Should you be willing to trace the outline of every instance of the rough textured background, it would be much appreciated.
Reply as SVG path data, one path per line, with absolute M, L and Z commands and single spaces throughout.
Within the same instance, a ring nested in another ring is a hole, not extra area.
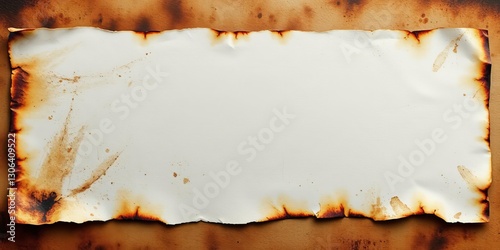
M 65 223 L 43 226 L 16 225 L 16 245 L 0 241 L 0 249 L 16 247 L 30 249 L 73 248 L 90 249 L 153 248 L 162 246 L 209 249 L 242 247 L 247 248 L 275 248 L 328 249 L 344 248 L 361 249 L 384 249 L 388 247 L 436 249 L 489 249 L 495 244 L 500 244 L 500 221 L 497 214 L 500 210 L 500 188 L 494 180 L 500 172 L 498 168 L 496 139 L 498 135 L 495 129 L 499 122 L 497 80 L 499 76 L 497 55 L 500 51 L 500 2 L 495 0 L 468 1 L 462 0 L 423 1 L 419 3 L 394 1 L 332 0 L 278 0 L 271 2 L 263 0 L 217 0 L 210 2 L 199 0 L 175 0 L 115 1 L 111 3 L 93 0 L 82 2 L 75 0 L 62 1 L 28 0 L 0 0 L 0 92 L 0 115 L 3 119 L 0 124 L 0 141 L 5 142 L 8 129 L 8 111 L 10 76 L 6 46 L 7 32 L 6 27 L 54 27 L 93 26 L 116 30 L 159 30 L 192 27 L 206 27 L 222 30 L 256 30 L 265 29 L 286 30 L 291 29 L 319 31 L 333 29 L 374 29 L 379 28 L 415 30 L 442 27 L 468 27 L 488 29 L 493 63 L 490 107 L 491 117 L 491 144 L 493 156 L 493 183 L 489 191 L 490 199 L 490 222 L 483 225 L 473 224 L 447 224 L 432 216 L 416 216 L 395 221 L 381 222 L 354 218 L 319 220 L 311 218 L 291 219 L 238 226 L 202 223 L 194 223 L 177 226 L 168 226 L 154 222 L 121 221 L 86 223 L 81 225 Z M 6 198 L 0 200 L 1 207 L 0 238 L 6 230 L 2 227 L 7 223 L 6 210 Z M 6 176 L 6 143 L 0 143 L 0 162 L 5 162 L 5 167 L 1 168 L 0 176 Z M 1 180 L 1 197 L 6 196 L 5 181 Z

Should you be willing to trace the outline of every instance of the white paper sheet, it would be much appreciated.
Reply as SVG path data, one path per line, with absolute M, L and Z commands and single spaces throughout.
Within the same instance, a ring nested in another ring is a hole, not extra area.
M 350 216 L 364 216 L 379 220 L 394 219 L 422 213 L 434 214 L 449 222 L 488 222 L 487 189 L 491 182 L 488 109 L 490 62 L 487 31 L 472 29 L 441 29 L 417 32 L 381 30 L 376 31 L 282 32 L 219 32 L 207 29 L 192 29 L 147 33 L 126 31 L 112 32 L 91 28 L 59 29 L 11 30 L 9 45 L 13 76 L 12 99 L 12 132 L 16 138 L 17 169 L 16 184 L 17 206 L 16 219 L 19 223 L 42 224 L 64 221 L 81 222 L 96 220 L 123 219 L 159 220 L 169 224 L 203 221 L 237 224 L 293 217 L 312 216 L 323 218 Z

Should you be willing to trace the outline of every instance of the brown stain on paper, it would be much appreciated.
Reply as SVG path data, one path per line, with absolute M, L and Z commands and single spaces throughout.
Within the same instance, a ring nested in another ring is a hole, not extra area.
M 439 71 L 439 70 L 445 62 L 451 49 L 453 48 L 453 52 L 455 53 L 457 52 L 458 42 L 460 41 L 464 34 L 463 34 L 458 37 L 450 42 L 444 50 L 438 55 L 433 64 L 433 72 L 435 72 Z
M 399 196 L 395 196 L 391 198 L 390 203 L 391 206 L 393 210 L 396 214 L 397 216 L 401 216 L 401 217 L 410 215 L 414 214 L 408 206 L 401 201 L 398 197 Z

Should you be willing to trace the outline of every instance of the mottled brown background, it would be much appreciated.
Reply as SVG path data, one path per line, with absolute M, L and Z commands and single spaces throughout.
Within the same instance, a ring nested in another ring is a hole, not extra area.
M 499 135 L 496 128 L 500 121 L 500 97 L 496 85 L 499 79 L 500 27 L 500 1 L 494 0 L 471 1 L 461 0 L 423 1 L 419 3 L 393 0 L 386 1 L 342 0 L 277 0 L 272 2 L 264 0 L 218 0 L 210 1 L 198 0 L 90 1 L 0 0 L 0 142 L 1 175 L 0 201 L 2 214 L 0 235 L 5 232 L 6 216 L 6 136 L 8 129 L 8 112 L 10 75 L 6 43 L 8 34 L 7 27 L 51 27 L 95 26 L 115 30 L 160 30 L 193 27 L 206 27 L 222 30 L 259 30 L 263 29 L 286 30 L 292 29 L 320 31 L 332 29 L 374 29 L 379 28 L 415 30 L 442 27 L 468 27 L 489 29 L 493 66 L 490 107 L 491 115 L 491 141 L 494 179 L 500 172 L 498 159 L 499 149 L 496 143 Z M 64 223 L 42 226 L 17 225 L 16 244 L 0 242 L 0 249 L 51 249 L 56 248 L 75 249 L 115 249 L 180 248 L 215 249 L 254 248 L 335 249 L 384 249 L 388 247 L 428 249 L 491 249 L 495 245 L 500 245 L 500 202 L 500 186 L 494 181 L 489 191 L 490 199 L 490 222 L 485 224 L 448 224 L 431 215 L 417 216 L 393 221 L 377 222 L 362 218 L 349 218 L 320 220 L 312 218 L 291 219 L 237 226 L 203 223 L 193 223 L 176 226 L 169 226 L 155 222 L 123 221 L 95 222 L 80 224 Z

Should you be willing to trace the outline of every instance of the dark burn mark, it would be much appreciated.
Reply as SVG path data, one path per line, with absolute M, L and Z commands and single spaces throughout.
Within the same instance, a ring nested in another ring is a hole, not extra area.
M 25 197 L 28 199 L 22 199 L 18 207 L 21 212 L 18 216 L 19 220 L 24 221 L 24 213 L 28 214 L 28 217 L 32 217 L 39 223 L 51 222 L 57 219 L 50 217 L 54 213 L 53 206 L 61 200 L 60 192 L 64 180 L 70 172 L 76 159 L 76 150 L 67 153 L 67 148 L 77 148 L 83 138 L 83 129 L 81 129 L 73 139 L 70 139 L 69 126 L 71 111 L 67 115 L 65 123 L 61 131 L 55 135 L 52 141 L 49 145 L 49 152 L 42 164 L 39 175 L 30 182 L 24 181 L 18 182 L 19 192 L 19 197 Z
M 366 217 L 363 213 L 355 211 L 354 211 L 351 209 L 349 209 L 348 214 L 347 218 L 348 217 L 358 218 L 362 218 Z
M 238 39 L 238 36 L 242 37 L 244 36 L 248 36 L 249 32 L 243 31 L 234 31 L 236 32 L 232 32 L 235 38 Z
M 86 190 L 103 175 L 113 164 L 118 159 L 119 153 L 113 155 L 99 165 L 92 173 L 91 177 L 74 190 L 67 196 L 62 196 L 61 191 L 65 180 L 71 172 L 75 163 L 77 156 L 77 149 L 82 141 L 85 132 L 83 126 L 75 133 L 70 130 L 72 108 L 70 108 L 63 126 L 60 131 L 56 134 L 48 145 L 48 153 L 41 165 L 39 173 L 36 177 L 32 176 L 24 179 L 25 170 L 20 163 L 19 165 L 21 181 L 17 182 L 19 189 L 19 198 L 17 218 L 19 222 L 41 224 L 53 222 L 58 220 L 57 216 L 61 208 L 64 204 L 63 202 L 66 197 L 73 196 Z
M 11 98 L 11 103 L 10 105 L 13 110 L 18 109 L 25 106 L 26 102 L 28 85 L 29 73 L 20 67 L 17 67 L 12 70 L 12 75 Z M 21 32 L 17 32 L 12 34 L 10 35 L 17 34 Z
M 482 213 L 484 221 L 489 221 L 489 207 L 488 194 L 488 190 L 491 184 L 492 183 L 483 184 L 478 177 L 474 175 L 467 167 L 459 165 L 457 169 L 459 173 L 463 179 L 467 184 L 470 190 L 477 192 L 481 196 L 474 202 L 478 202 L 481 207 L 482 205 Z
M 442 227 L 439 227 L 434 234 L 432 239 L 429 244 L 429 248 L 427 249 L 436 250 L 441 249 L 445 249 L 448 244 L 448 240 L 445 235 Z
M 151 215 L 144 214 L 140 213 L 140 206 L 137 206 L 133 212 L 123 212 L 115 219 L 122 220 L 131 220 L 150 221 L 161 221 L 158 217 Z
M 41 222 L 47 222 L 47 216 L 54 206 L 54 205 L 61 199 L 56 197 L 60 196 L 55 192 L 41 192 L 35 191 L 31 193 L 31 197 L 34 202 L 35 200 L 35 202 L 31 207 L 31 211 L 42 215 L 41 220 Z
M 39 19 L 39 21 L 41 26 L 47 28 L 54 28 L 56 25 L 57 19 L 54 17 L 43 17 Z
M 11 50 L 11 48 L 10 48 L 12 44 L 28 35 L 30 32 L 34 30 L 34 28 L 30 28 L 32 29 L 25 29 L 21 31 L 11 32 L 10 32 L 8 37 L 8 41 L 9 53 Z
M 92 242 L 91 240 L 87 240 L 82 242 L 78 245 L 78 250 L 91 250 L 92 248 Z
M 98 250 L 105 250 L 106 248 L 106 247 L 102 245 L 98 245 L 93 249 Z
M 483 207 L 482 214 L 483 218 L 487 221 L 489 221 L 490 214 L 489 211 L 490 211 L 489 206 L 489 201 L 486 199 L 484 199 L 480 201 L 480 203 Z M 487 197 L 488 193 L 488 189 L 484 190 L 483 194 Z
M 215 230 L 208 230 L 206 231 L 205 242 L 206 249 L 212 250 L 219 249 L 219 245 L 220 245 L 217 235 L 214 231 Z
M 359 250 L 360 248 L 361 240 L 356 240 L 352 242 L 351 250 L 352 249 L 353 250 Z
M 414 215 L 422 215 L 426 214 L 423 206 L 420 204 L 419 208 L 420 209 L 416 211 L 415 210 Z
M 489 38 L 488 31 L 484 30 L 480 30 L 478 33 L 479 38 L 481 42 L 486 62 L 481 62 L 479 68 L 478 77 L 474 80 L 479 83 L 479 86 L 483 93 L 485 98 L 484 101 L 487 109 L 489 106 L 490 91 L 491 79 L 491 67 L 492 69 L 491 61 L 489 43 Z
M 275 213 L 270 216 L 266 216 L 266 220 L 269 221 L 279 220 L 282 219 L 306 217 L 312 216 L 315 215 L 310 212 L 304 211 L 290 211 L 285 207 L 287 206 L 283 205 L 280 210 L 279 208 L 275 208 Z
M 362 4 L 363 0 L 347 0 L 347 4 L 350 5 L 358 5 Z
M 100 26 L 102 25 L 103 21 L 103 16 L 101 12 L 100 14 L 99 12 L 98 17 L 95 21 L 96 24 Z
M 183 20 L 185 15 L 183 7 L 183 3 L 182 0 L 167 0 L 165 3 L 165 8 L 170 18 L 171 25 L 175 25 L 181 23 Z
M 291 31 L 289 30 L 271 30 L 272 34 L 281 39 L 285 39 L 289 37 L 291 33 Z
M 347 8 L 346 6 L 347 12 L 351 12 L 355 9 L 359 9 L 362 8 L 365 3 L 364 4 L 364 0 L 347 0 Z M 339 4 L 340 6 L 340 1 Z
M 151 30 L 151 25 L 149 19 L 146 17 L 142 17 L 138 20 L 137 25 L 135 28 L 136 31 L 145 32 L 147 32 Z
M 412 38 L 416 40 L 420 45 L 421 41 L 422 40 L 427 36 L 430 35 L 433 31 L 434 30 L 422 30 L 418 31 L 407 31 L 407 35 L 406 38 Z
M 262 18 L 262 13 L 258 13 L 257 17 L 260 19 Z
M 216 40 L 221 39 L 225 36 L 230 35 L 234 35 L 232 36 L 236 39 L 239 39 L 245 36 L 248 36 L 249 32 L 245 31 L 235 31 L 231 32 L 227 31 L 223 31 L 212 29 L 214 39 Z
M 478 86 L 478 90 L 476 92 L 473 96 L 473 99 L 480 92 L 483 98 L 483 102 L 486 108 L 489 109 L 490 90 L 491 84 L 491 71 L 492 65 L 488 62 L 480 62 L 479 70 L 479 74 L 478 78 L 474 79 Z M 484 135 L 483 139 L 487 144 L 490 148 L 490 122 L 488 121 L 484 129 Z M 488 45 L 484 45 L 486 55 L 489 55 Z M 488 118 L 489 121 L 489 115 Z
M 116 19 L 112 19 L 108 22 L 110 23 L 106 26 L 106 29 L 110 30 L 115 31 L 118 29 L 118 21 Z
M 133 32 L 141 37 L 141 38 L 146 39 L 150 35 L 157 34 L 161 33 L 158 31 L 135 31 Z
M 488 30 L 481 30 L 479 31 L 479 35 L 482 45 L 483 49 L 486 54 L 489 57 L 491 50 L 490 52 L 489 39 L 489 34 Z M 491 61 L 490 59 L 489 61 Z
M 341 204 L 337 207 L 330 207 L 330 206 L 324 209 L 322 208 L 319 213 L 318 218 L 332 218 L 345 217 L 345 210 L 343 204 Z
M 488 123 L 484 130 L 485 134 L 484 138 L 483 138 L 485 142 L 488 146 L 490 148 L 491 148 L 490 139 L 490 124 L 488 120 Z
M 10 0 L 0 0 L 0 20 L 4 19 L 3 20 L 10 24 L 10 23 L 14 23 L 14 20 L 16 20 L 21 16 L 20 13 L 26 8 L 35 6 L 37 0 L 18 0 L 14 1 Z

